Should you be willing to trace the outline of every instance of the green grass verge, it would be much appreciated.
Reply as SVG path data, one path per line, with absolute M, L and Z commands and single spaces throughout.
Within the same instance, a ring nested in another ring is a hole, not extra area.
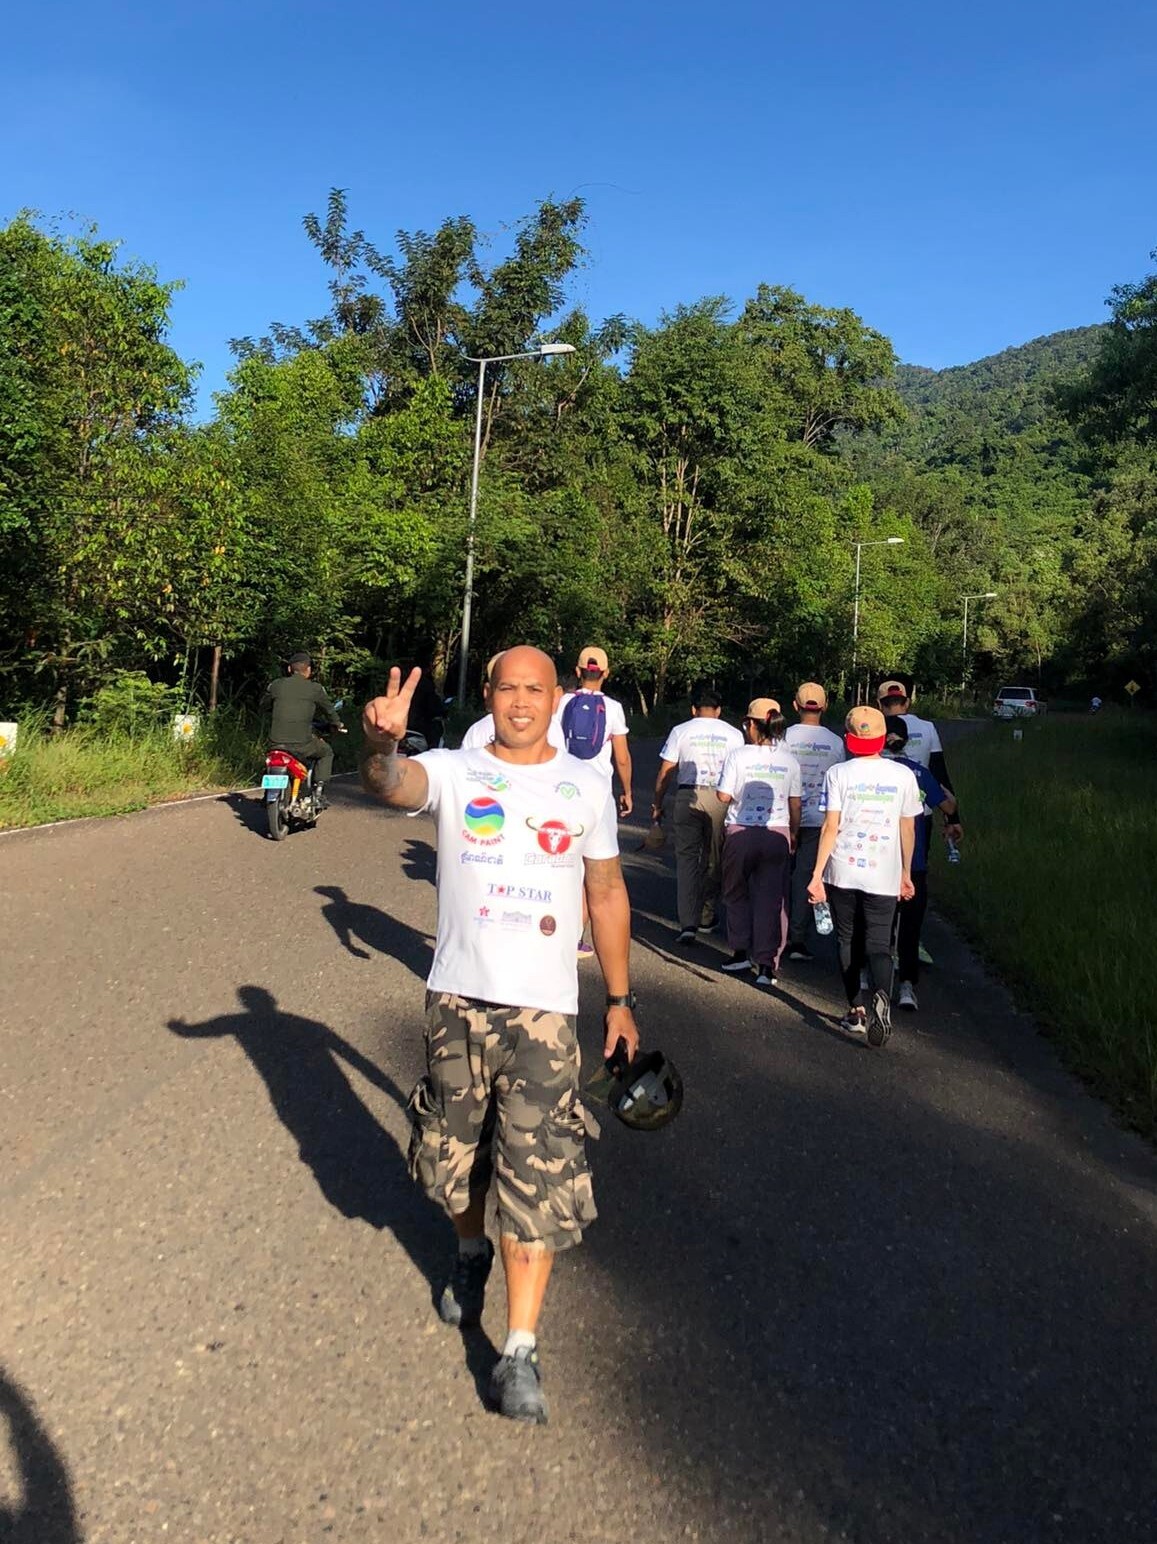
M 933 899 L 962 929 L 1055 1038 L 1069 1065 L 1107 1097 L 1126 1121 L 1151 1136 L 1157 1135 L 1157 1003 L 1147 979 L 1154 958 L 1157 906 L 1157 826 L 1152 817 L 1153 767 L 1157 754 L 1157 720 L 1121 711 L 1095 717 L 1048 718 L 1018 725 L 1023 739 L 1013 740 L 1014 726 L 1002 723 L 954 741 L 948 757 L 965 818 L 967 839 L 959 865 L 947 865 L 940 842 L 934 842 Z
M 260 726 L 223 712 L 202 720 L 201 734 L 192 745 L 175 744 L 167 725 L 136 734 L 107 735 L 82 724 L 53 737 L 40 721 L 22 722 L 15 755 L 0 764 L 0 830 L 29 827 L 61 820 L 128 813 L 150 805 L 196 794 L 251 786 L 260 779 L 267 741 Z M 338 771 L 354 767 L 361 733 L 355 728 L 334 742 Z

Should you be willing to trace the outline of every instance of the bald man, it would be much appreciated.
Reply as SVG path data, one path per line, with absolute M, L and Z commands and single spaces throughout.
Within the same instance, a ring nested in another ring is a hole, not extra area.
M 595 946 L 607 989 L 604 1055 L 622 1041 L 631 1056 L 638 1046 L 629 982 L 629 904 L 618 855 L 616 812 L 609 780 L 590 764 L 556 750 L 547 736 L 561 694 L 552 660 L 536 648 L 507 649 L 493 665 L 488 698 L 495 725 L 492 743 L 473 750 L 437 750 L 406 759 L 396 755 L 420 673 L 392 671 L 386 692 L 365 707 L 362 781 L 368 793 L 393 808 L 431 813 L 437 825 L 438 921 L 434 960 L 427 983 L 426 1074 L 411 1095 L 410 1171 L 453 1221 L 459 1249 L 438 1308 L 444 1322 L 463 1327 L 479 1323 L 494 1250 L 483 1229 L 487 1194 L 495 1178 L 501 1252 L 507 1287 L 507 1340 L 489 1385 L 492 1402 L 509 1418 L 542 1424 L 547 1418 L 535 1333 L 555 1253 L 578 1243 L 595 1214 L 579 1096 L 578 983 L 574 941 L 580 931 L 584 880 Z

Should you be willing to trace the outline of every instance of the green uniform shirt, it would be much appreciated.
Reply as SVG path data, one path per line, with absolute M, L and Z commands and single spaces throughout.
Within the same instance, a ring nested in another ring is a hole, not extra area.
M 270 682 L 261 701 L 262 711 L 272 707 L 271 744 L 291 749 L 308 746 L 314 737 L 312 725 L 315 719 L 323 719 L 334 725 L 341 723 L 324 689 L 319 683 L 296 674 L 290 674 Z

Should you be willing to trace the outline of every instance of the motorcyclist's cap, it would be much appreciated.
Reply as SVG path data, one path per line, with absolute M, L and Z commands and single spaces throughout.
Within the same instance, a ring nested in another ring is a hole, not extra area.
M 291 666 L 296 665 L 312 665 L 312 660 L 309 653 L 303 651 L 292 654 L 289 658 L 287 663 Z

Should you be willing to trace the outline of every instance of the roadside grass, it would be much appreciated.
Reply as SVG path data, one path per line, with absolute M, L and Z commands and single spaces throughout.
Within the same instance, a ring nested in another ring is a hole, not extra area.
M 1152 815 L 1153 770 L 1157 755 L 1157 719 L 1121 711 L 993 726 L 953 742 L 949 761 L 965 819 L 966 837 L 960 864 L 947 865 L 941 842 L 934 842 L 933 902 L 955 921 L 1053 1035 L 1069 1065 L 1103 1094 L 1126 1121 L 1151 1137 L 1157 1134 L 1157 998 L 1148 979 L 1157 951 L 1157 824 Z
M 192 745 L 176 744 L 167 725 L 132 734 L 100 734 L 92 726 L 78 726 L 52 736 L 42 720 L 22 720 L 14 756 L 0 764 L 0 830 L 32 826 L 58 820 L 125 813 L 181 796 L 251 785 L 258 776 L 264 756 L 263 742 L 242 720 L 222 713 L 202 722 L 202 732 Z

